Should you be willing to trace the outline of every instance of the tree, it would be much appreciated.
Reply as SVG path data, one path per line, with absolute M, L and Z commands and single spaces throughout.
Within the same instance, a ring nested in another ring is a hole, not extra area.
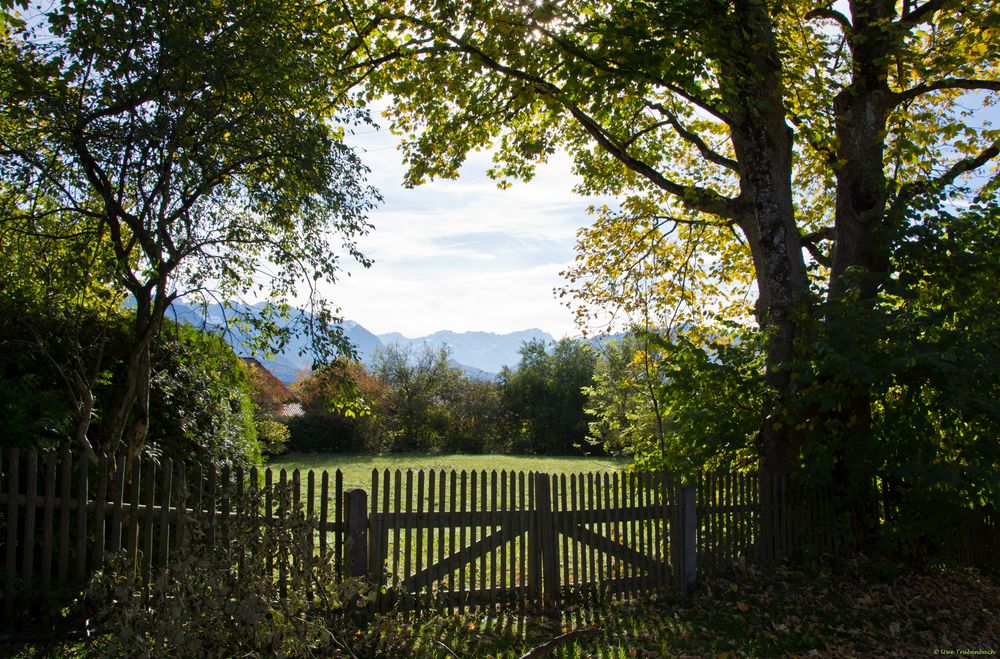
M 443 450 L 464 453 L 510 453 L 513 448 L 514 420 L 504 401 L 503 390 L 499 382 L 473 379 L 462 377 L 448 394 L 445 402 L 449 420 Z
M 748 334 L 735 327 L 727 333 L 719 333 L 706 343 L 696 342 L 684 334 L 666 338 L 658 332 L 649 332 L 647 336 L 627 335 L 619 341 L 606 342 L 602 347 L 595 372 L 593 385 L 584 389 L 587 396 L 586 410 L 596 419 L 590 425 L 590 440 L 611 450 L 631 454 L 634 461 L 647 467 L 666 467 L 672 470 L 693 475 L 706 470 L 743 468 L 753 461 L 753 437 L 757 429 L 760 386 L 754 386 L 762 377 L 761 345 L 756 334 Z
M 412 185 L 430 176 L 455 176 L 469 149 L 496 146 L 498 177 L 529 178 L 534 164 L 561 147 L 573 154 L 582 192 L 622 194 L 623 225 L 644 223 L 656 231 L 684 227 L 678 238 L 723 284 L 738 277 L 704 255 L 743 252 L 730 265 L 754 273 L 756 320 L 766 340 L 766 384 L 758 442 L 761 467 L 784 474 L 797 463 L 802 443 L 792 370 L 830 306 L 851 299 L 860 313 L 871 306 L 888 273 L 892 234 L 906 224 L 907 210 L 995 160 L 1000 148 L 997 132 L 969 117 L 998 91 L 998 6 L 991 2 L 853 0 L 845 4 L 740 0 L 701 2 L 606 2 L 549 0 L 539 3 L 380 3 L 374 19 L 357 21 L 365 76 L 377 66 L 368 94 L 390 94 L 398 99 L 390 116 L 395 129 L 407 135 L 404 147 Z M 859 382 L 839 411 L 808 412 L 823 417 L 840 416 L 836 424 L 862 444 L 870 437 L 871 391 Z M 662 264 L 668 273 L 687 266 L 689 259 Z
M 524 343 L 519 351 L 521 358 L 516 372 L 506 368 L 499 374 L 505 402 L 515 419 L 521 424 L 519 441 L 523 443 L 526 450 L 533 453 L 560 454 L 579 453 L 584 443 L 591 417 L 585 410 L 586 397 L 583 390 L 592 384 L 596 359 L 594 351 L 584 342 L 563 338 L 550 347 L 544 341 L 534 340 Z
M 0 203 L 6 234 L 50 238 L 50 245 L 65 237 L 86 238 L 114 266 L 104 273 L 108 287 L 126 292 L 134 309 L 127 364 L 99 449 L 115 454 L 123 445 L 132 456 L 141 449 L 149 428 L 150 349 L 171 301 L 186 295 L 202 302 L 216 296 L 227 300 L 254 288 L 270 300 L 269 314 L 255 320 L 266 342 L 281 342 L 280 325 L 275 321 L 304 281 L 317 325 L 307 328 L 322 356 L 346 346 L 317 290 L 318 283 L 336 279 L 340 257 L 329 246 L 339 240 L 349 255 L 366 265 L 353 240 L 368 229 L 364 216 L 378 197 L 363 181 L 364 167 L 339 138 L 343 123 L 361 120 L 361 114 L 345 107 L 329 82 L 340 57 L 337 19 L 321 5 L 297 0 L 276 0 L 249 4 L 234 0 L 121 3 L 103 0 L 59 3 L 39 24 L 10 25 L 14 30 L 2 39 L 2 94 L 0 98 Z
M 352 360 L 339 359 L 310 373 L 292 386 L 303 408 L 303 415 L 289 419 L 291 449 L 303 451 L 344 451 L 377 450 L 384 446 L 391 404 L 389 386 L 369 372 L 362 363 Z
M 450 423 L 446 402 L 463 378 L 462 371 L 449 363 L 447 349 L 436 350 L 426 345 L 419 351 L 395 343 L 376 349 L 372 359 L 372 374 L 389 387 L 389 404 L 387 431 L 389 443 L 393 450 L 433 450 L 441 448 Z

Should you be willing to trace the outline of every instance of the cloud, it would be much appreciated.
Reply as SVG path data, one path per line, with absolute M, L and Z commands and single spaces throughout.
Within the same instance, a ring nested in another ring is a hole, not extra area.
M 588 222 L 586 207 L 591 201 L 572 193 L 574 181 L 568 156 L 561 154 L 538 170 L 535 180 L 502 191 L 484 174 L 489 165 L 489 154 L 472 154 L 458 180 L 434 181 L 414 189 L 403 188 L 401 157 L 395 149 L 396 138 L 384 131 L 356 137 L 372 173 L 370 181 L 383 192 L 385 204 L 370 216 L 375 230 L 358 242 L 363 253 L 376 261 L 371 269 L 350 267 L 351 274 L 325 293 L 350 318 L 377 332 L 399 331 L 408 336 L 425 335 L 441 329 L 507 332 L 536 326 L 557 336 L 575 333 L 571 312 L 553 297 L 553 289 L 563 284 L 559 274 L 573 260 L 576 230 Z

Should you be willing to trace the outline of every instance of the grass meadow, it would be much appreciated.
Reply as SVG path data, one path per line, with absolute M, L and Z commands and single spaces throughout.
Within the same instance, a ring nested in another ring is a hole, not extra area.
M 576 456 L 544 456 L 481 454 L 435 454 L 413 453 L 378 454 L 335 454 L 312 453 L 308 454 L 287 454 L 273 458 L 269 465 L 275 471 L 283 469 L 290 473 L 297 468 L 303 476 L 311 469 L 318 473 L 326 470 L 332 474 L 339 468 L 343 473 L 345 489 L 354 488 L 370 489 L 373 469 L 394 471 L 398 470 L 431 471 L 451 470 L 464 471 L 530 471 L 561 474 L 592 472 L 611 472 L 623 469 L 629 464 L 628 458 Z

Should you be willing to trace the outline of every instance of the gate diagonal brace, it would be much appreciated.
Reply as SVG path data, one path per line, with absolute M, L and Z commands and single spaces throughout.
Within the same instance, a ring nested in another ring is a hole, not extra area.
M 662 564 L 625 545 L 614 542 L 599 534 L 581 525 L 560 530 L 561 532 L 610 555 L 622 559 L 647 572 L 651 573 L 660 568 Z
M 447 575 L 452 571 L 469 563 L 478 556 L 490 552 L 504 544 L 524 534 L 527 530 L 521 529 L 515 531 L 507 528 L 502 528 L 437 563 L 426 568 L 402 581 L 397 587 L 392 589 L 407 592 L 413 592 L 424 586 L 429 586 L 435 581 Z

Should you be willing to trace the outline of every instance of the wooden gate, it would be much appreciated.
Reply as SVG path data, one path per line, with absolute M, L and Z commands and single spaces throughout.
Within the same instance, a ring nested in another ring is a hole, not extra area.
M 570 476 L 501 471 L 389 473 L 373 471 L 370 503 L 367 572 L 379 586 L 378 609 L 436 606 L 452 609 L 509 604 L 552 606 L 585 595 L 602 594 L 620 598 L 679 585 L 680 543 L 670 539 L 682 527 L 681 509 L 675 502 L 676 484 L 669 475 L 637 474 L 574 474 Z

